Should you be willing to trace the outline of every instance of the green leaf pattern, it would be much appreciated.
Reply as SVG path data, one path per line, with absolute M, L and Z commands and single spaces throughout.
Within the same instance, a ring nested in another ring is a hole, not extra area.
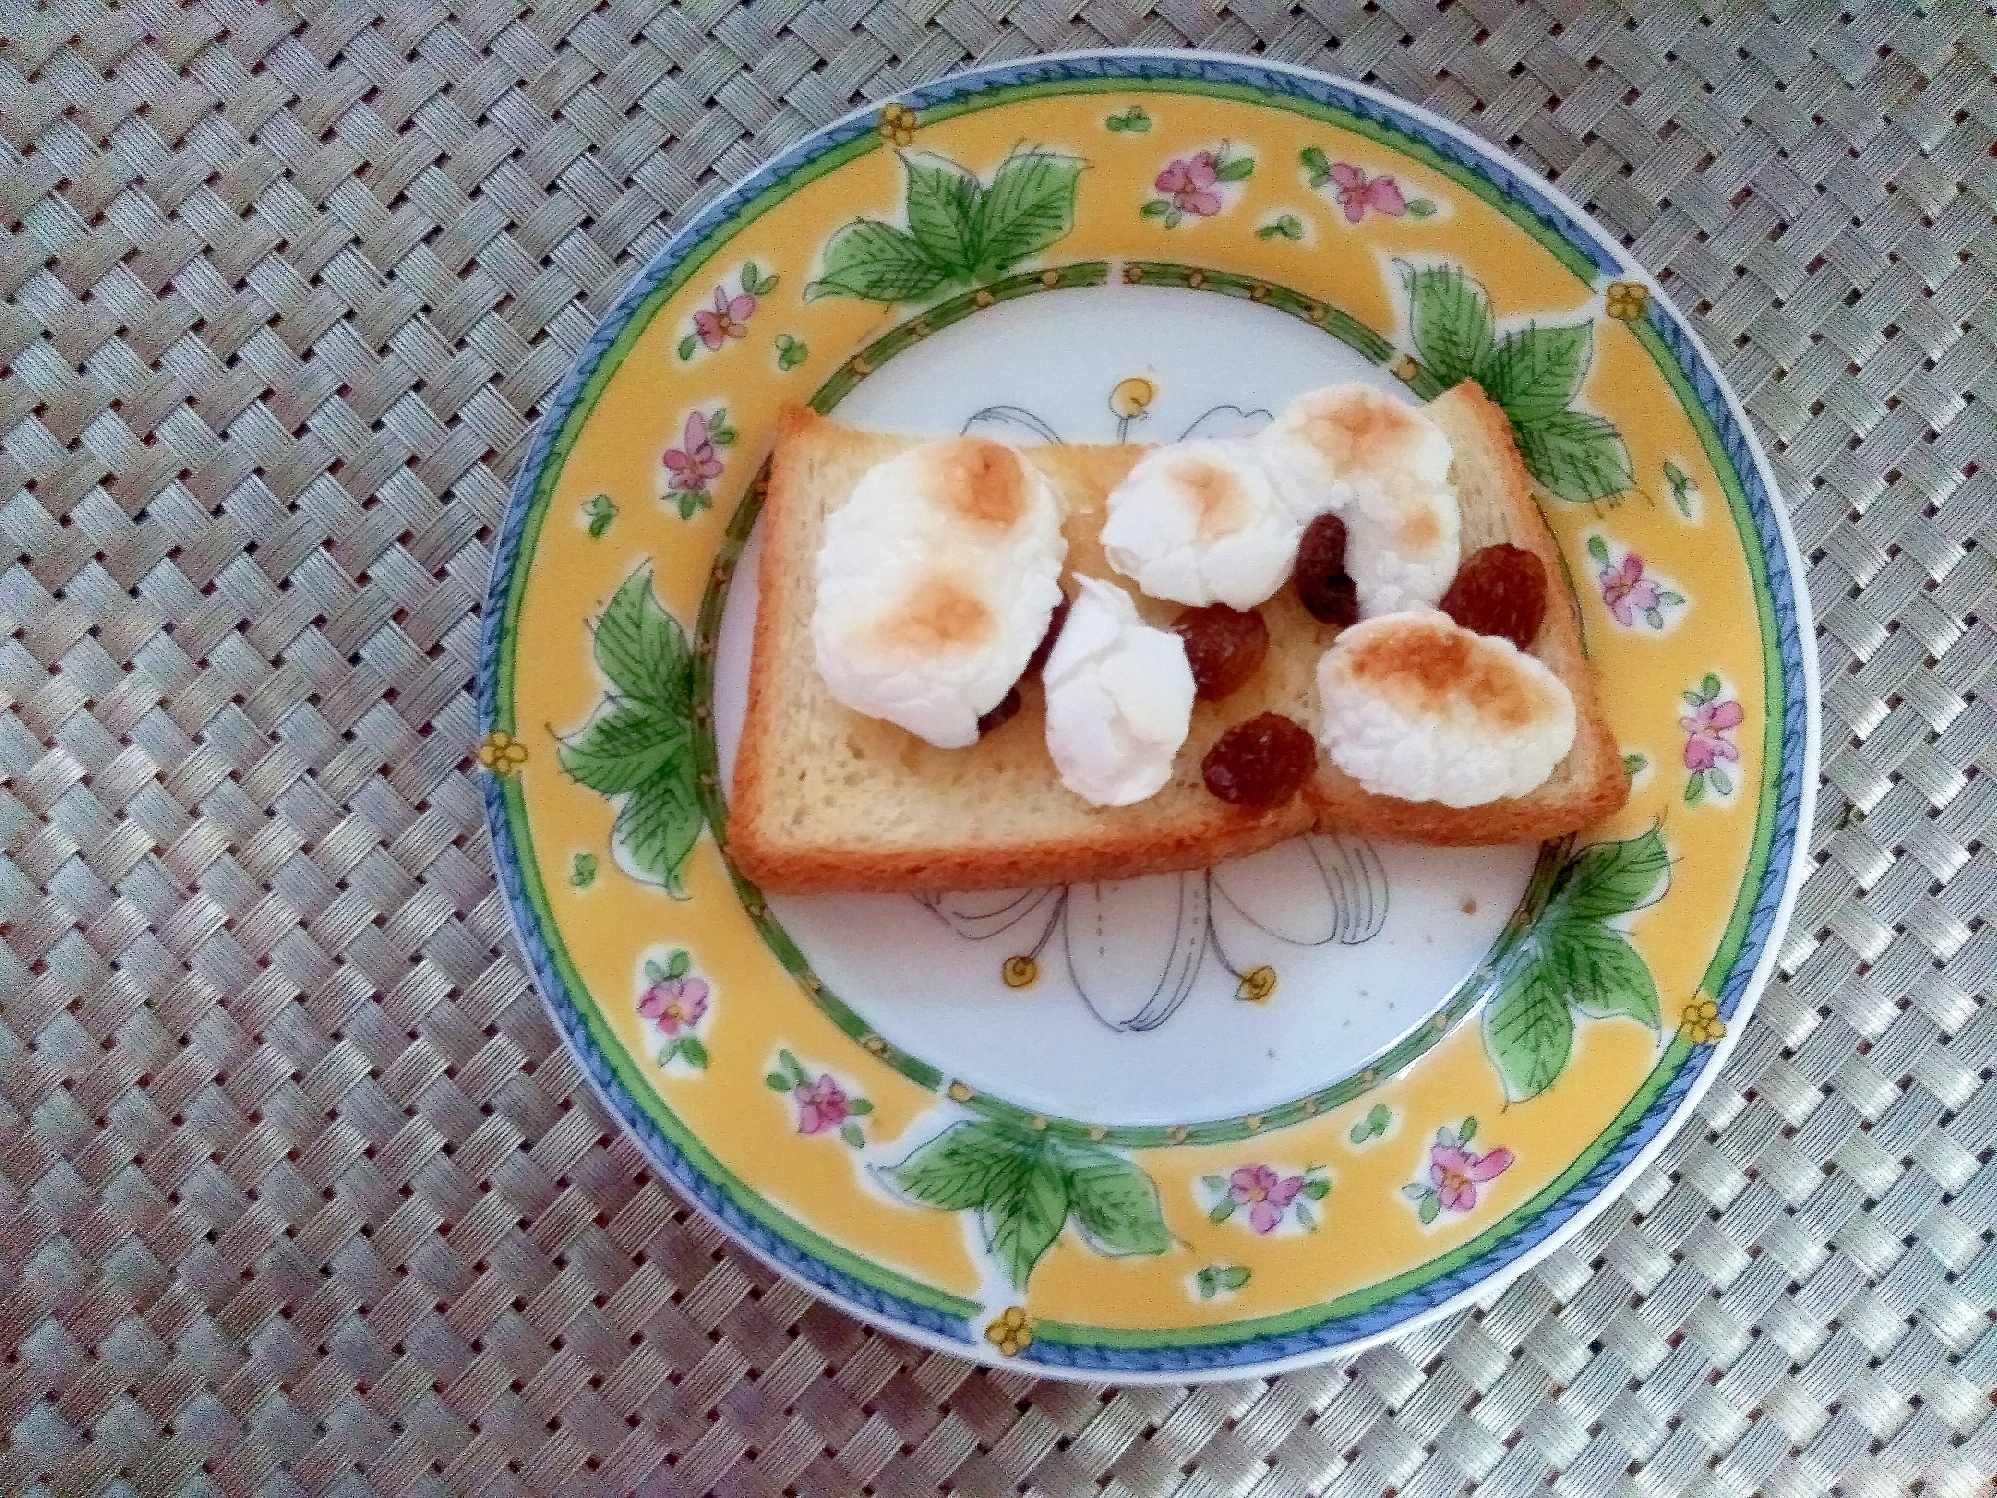
M 1394 1115 L 1391 1109 L 1384 1104 L 1376 1104 L 1350 1128 L 1348 1135 L 1349 1142 L 1356 1147 L 1383 1136 L 1392 1123 Z
M 1549 326 L 1535 322 L 1499 337 L 1484 288 L 1457 266 L 1402 267 L 1411 339 L 1422 362 L 1445 388 L 1474 378 L 1507 416 L 1528 469 L 1539 484 L 1560 499 L 1579 503 L 1614 499 L 1634 484 L 1628 449 L 1616 427 L 1597 415 L 1572 409 L 1593 358 L 1592 325 Z
M 612 687 L 581 731 L 560 742 L 559 757 L 564 771 L 577 782 L 619 803 L 610 843 L 623 867 L 677 899 L 686 898 L 682 875 L 703 824 L 697 798 L 691 725 L 692 661 L 681 626 L 655 599 L 649 566 L 639 568 L 620 588 L 594 627 L 593 650 L 597 669 Z
M 618 508 L 607 494 L 599 493 L 580 506 L 580 513 L 586 522 L 588 535 L 593 539 L 599 539 L 605 534 L 618 513 Z
M 1194 1278 L 1199 1298 L 1209 1300 L 1221 1294 L 1237 1291 L 1246 1286 L 1252 1278 L 1250 1267 L 1234 1264 L 1213 1264 L 1201 1268 Z
M 1537 1096 L 1559 1079 L 1572 1055 L 1576 1018 L 1624 1017 L 1660 1031 L 1661 1006 L 1653 976 L 1616 921 L 1660 900 L 1669 884 L 1669 858 L 1660 829 L 1655 828 L 1635 838 L 1592 845 L 1568 856 L 1555 876 L 1545 911 L 1499 961 L 1497 988 L 1483 1015 L 1483 1044 L 1511 1099 L 1520 1101 Z
M 1137 1164 L 1110 1149 L 1066 1142 L 994 1119 L 959 1121 L 910 1152 L 899 1164 L 880 1173 L 884 1181 L 905 1198 L 940 1210 L 977 1212 L 985 1244 L 1014 1286 L 1023 1290 L 1035 1267 L 1071 1220 L 1082 1242 L 1097 1253 L 1119 1256 L 1156 1255 L 1171 1247 L 1154 1182 Z
M 859 219 L 838 228 L 825 247 L 820 276 L 805 286 L 805 300 L 835 295 L 884 303 L 915 302 L 989 281 L 1051 246 L 1072 229 L 1079 175 L 1085 164 L 1077 157 L 1049 150 L 1021 148 L 1005 158 L 987 185 L 959 164 L 934 153 L 903 153 L 906 229 L 876 220 Z

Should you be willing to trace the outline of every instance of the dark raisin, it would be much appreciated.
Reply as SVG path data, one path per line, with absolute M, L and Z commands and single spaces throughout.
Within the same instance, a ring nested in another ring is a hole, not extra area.
M 1529 649 L 1543 622 L 1547 604 L 1547 580 L 1544 566 L 1537 555 L 1526 549 L 1503 543 L 1480 548 L 1463 562 L 1438 607 L 1462 627 L 1480 634 L 1507 638 L 1522 651 Z
M 1017 685 L 1011 687 L 997 705 L 977 720 L 977 727 L 980 738 L 986 736 L 1012 719 L 1022 708 L 1022 698 Z
M 1227 696 L 1245 683 L 1262 663 L 1269 648 L 1269 630 L 1259 611 L 1238 611 L 1222 604 L 1183 610 L 1171 627 L 1183 640 L 1199 698 L 1212 701 Z
M 1205 785 L 1216 797 L 1231 804 L 1261 806 L 1281 803 L 1297 792 L 1315 767 L 1315 744 L 1310 734 L 1290 718 L 1270 711 L 1227 729 L 1203 758 L 1202 772 Z
M 1317 621 L 1343 628 L 1358 622 L 1359 610 L 1355 584 L 1344 568 L 1348 532 L 1341 517 L 1327 512 L 1314 518 L 1302 533 L 1293 578 L 1302 604 Z
M 1031 675 L 1043 670 L 1068 616 L 1072 601 L 1064 594 L 1051 611 L 1047 627 L 1029 659 L 1023 674 Z

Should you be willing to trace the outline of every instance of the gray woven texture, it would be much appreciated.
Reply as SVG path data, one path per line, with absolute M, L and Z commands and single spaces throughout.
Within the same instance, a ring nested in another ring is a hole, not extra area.
M 1124 3 L 715 4 L 140 1 L 111 9 L 0 4 L 0 1182 L 0 1492 L 1250 1495 L 1520 1493 L 1973 1494 L 1997 1471 L 1997 1084 L 1991 560 L 1997 301 L 1997 28 L 1979 7 L 1499 5 Z M 1776 978 L 1728 1070 L 1672 1148 L 1581 1236 L 1493 1301 L 1339 1366 L 1207 1388 L 1088 1389 L 981 1371 L 864 1329 L 764 1271 L 676 1201 L 599 1109 L 513 952 L 481 829 L 470 680 L 492 537 L 532 423 L 599 313 L 675 224 L 732 178 L 848 106 L 970 63 L 1076 46 L 1187 43 L 1286 59 L 1369 80 L 1463 122 L 1587 201 L 1693 314 L 1769 443 L 1808 562 L 1825 677 L 1825 776 L 1809 880 Z

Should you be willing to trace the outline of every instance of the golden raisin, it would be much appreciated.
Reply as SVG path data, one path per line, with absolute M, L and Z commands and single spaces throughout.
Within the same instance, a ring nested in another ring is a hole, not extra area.
M 1287 716 L 1269 711 L 1227 729 L 1202 760 L 1202 775 L 1209 792 L 1229 804 L 1262 806 L 1278 804 L 1297 792 L 1315 766 L 1315 744 L 1310 734 Z
M 1529 650 L 1543 622 L 1547 603 L 1547 582 L 1544 565 L 1532 551 L 1505 543 L 1483 547 L 1464 560 L 1438 607 L 1461 627 L 1480 634 L 1507 638 L 1522 651 Z
M 1344 568 L 1348 532 L 1341 517 L 1327 512 L 1314 518 L 1301 535 L 1293 580 L 1304 607 L 1317 621 L 1343 628 L 1358 622 L 1359 610 L 1355 584 Z
M 1212 701 L 1223 698 L 1243 685 L 1262 663 L 1269 649 L 1269 628 L 1258 611 L 1238 611 L 1222 604 L 1183 610 L 1170 628 L 1182 638 L 1199 699 Z

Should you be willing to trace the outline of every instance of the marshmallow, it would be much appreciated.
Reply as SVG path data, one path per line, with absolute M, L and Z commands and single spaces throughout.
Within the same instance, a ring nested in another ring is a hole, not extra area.
M 1094 805 L 1121 806 L 1147 799 L 1171 780 L 1174 755 L 1187 737 L 1195 694 L 1194 681 L 1180 636 L 1142 624 L 1131 599 L 1121 588 L 1098 579 L 1078 576 L 1079 590 L 1042 675 L 1046 690 L 1046 743 L 1064 786 Z
M 1272 483 L 1285 505 L 1304 523 L 1327 510 L 1342 515 L 1348 531 L 1346 570 L 1354 580 L 1363 619 L 1407 609 L 1433 608 L 1450 584 L 1460 561 L 1460 510 L 1448 475 L 1453 455 L 1446 437 L 1420 409 L 1366 385 L 1341 383 L 1299 395 L 1257 439 Z
M 1505 639 L 1464 630 L 1442 613 L 1423 611 L 1369 619 L 1341 632 L 1318 663 L 1317 678 L 1323 716 L 1319 737 L 1333 763 L 1371 793 L 1464 808 L 1526 793 L 1544 783 L 1573 746 L 1577 716 L 1570 691 L 1552 671 Z
M 1219 602 L 1242 611 L 1267 600 L 1290 575 L 1304 520 L 1291 513 L 1271 485 L 1257 442 L 1248 439 L 1193 440 L 1155 449 L 1142 458 L 1107 498 L 1107 518 L 1099 536 L 1109 563 L 1151 597 L 1199 607 Z
M 861 477 L 846 504 L 829 515 L 816 563 L 817 594 L 810 630 L 817 669 L 835 698 L 856 712 L 891 721 L 939 747 L 962 748 L 977 741 L 977 719 L 996 706 L 1021 675 L 1060 597 L 1059 578 L 1066 556 L 1059 499 L 1043 476 L 1012 449 L 979 438 L 955 438 L 920 445 L 874 467 Z

